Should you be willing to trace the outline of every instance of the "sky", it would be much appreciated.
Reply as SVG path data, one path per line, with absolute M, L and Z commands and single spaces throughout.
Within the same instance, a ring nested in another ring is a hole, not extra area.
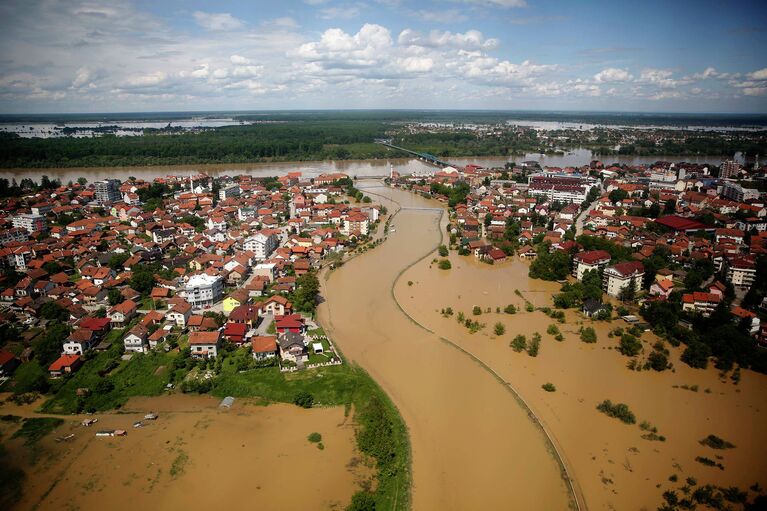
M 107 112 L 301 109 L 477 109 L 767 113 L 767 1 L 647 0 L 643 2 L 530 0 L 250 0 L 205 2 L 193 0 L 105 1 L 3 0 L 0 4 L 0 113 Z

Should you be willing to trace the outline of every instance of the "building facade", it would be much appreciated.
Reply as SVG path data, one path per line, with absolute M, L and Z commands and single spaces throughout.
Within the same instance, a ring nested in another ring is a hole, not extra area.
M 212 305 L 222 298 L 224 286 L 223 279 L 218 276 L 212 276 L 205 274 L 201 274 L 192 276 L 185 285 L 185 297 L 188 303 L 195 308 L 200 308 Z

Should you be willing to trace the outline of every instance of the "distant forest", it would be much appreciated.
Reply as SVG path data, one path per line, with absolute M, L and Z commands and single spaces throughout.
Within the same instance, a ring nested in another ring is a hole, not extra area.
M 767 155 L 767 131 L 722 134 L 709 132 L 683 132 L 667 130 L 658 142 L 638 135 L 632 144 L 622 140 L 622 130 L 603 128 L 597 131 L 602 134 L 595 140 L 586 131 L 572 130 L 549 131 L 547 141 L 533 129 L 503 128 L 490 135 L 460 128 L 413 132 L 403 128 L 407 122 L 503 123 L 509 116 L 509 112 L 452 112 L 456 117 L 448 118 L 449 112 L 390 112 L 340 111 L 336 112 L 274 112 L 267 114 L 241 114 L 233 117 L 241 120 L 270 122 L 228 126 L 193 132 L 181 132 L 177 130 L 145 130 L 143 135 L 120 137 L 109 134 L 99 137 L 24 138 L 11 133 L 0 133 L 0 168 L 44 168 L 176 165 L 325 160 L 376 159 L 408 156 L 375 143 L 375 139 L 392 139 L 396 145 L 442 157 L 473 156 L 509 156 L 535 152 L 550 153 L 580 147 L 591 149 L 597 154 L 676 155 L 731 155 L 737 151 Z M 627 122 L 613 114 L 584 114 L 594 116 L 589 122 L 597 122 L 597 116 L 607 116 L 614 122 Z M 89 117 L 60 119 L 67 122 L 86 121 Z M 9 121 L 11 116 L 3 116 L 2 120 Z M 516 119 L 525 114 L 515 113 Z

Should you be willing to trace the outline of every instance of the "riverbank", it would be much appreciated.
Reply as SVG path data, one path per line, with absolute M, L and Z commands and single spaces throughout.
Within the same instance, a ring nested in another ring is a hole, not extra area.
M 203 396 L 174 395 L 154 398 L 132 398 L 119 413 L 98 414 L 99 422 L 88 429 L 80 425 L 80 417 L 61 416 L 66 422 L 33 446 L 25 446 L 21 438 L 7 440 L 16 424 L 3 420 L 2 431 L 8 459 L 23 466 L 26 473 L 22 496 L 12 509 L 88 509 L 133 510 L 137 508 L 172 510 L 224 507 L 239 508 L 244 501 L 261 509 L 343 509 L 357 490 L 372 484 L 374 470 L 356 448 L 354 423 L 343 407 L 305 409 L 285 404 L 263 406 L 254 401 L 238 399 L 230 410 L 219 410 L 219 399 Z M 136 430 L 130 425 L 150 410 L 159 414 L 160 418 Z M 96 438 L 95 431 L 105 429 L 129 429 L 127 437 Z M 313 432 L 321 433 L 323 450 L 306 438 Z M 17 407 L 3 405 L 0 410 L 4 414 L 25 414 Z M 301 481 L 301 491 L 286 491 L 287 481 Z M 56 442 L 55 438 L 74 434 L 72 440 Z
M 745 370 L 737 387 L 729 379 L 721 380 L 715 369 L 695 370 L 679 361 L 680 349 L 670 348 L 674 371 L 630 371 L 626 366 L 628 359 L 617 351 L 618 337 L 609 338 L 609 331 L 625 324 L 621 321 L 592 323 L 573 311 L 567 311 L 564 325 L 539 312 L 525 312 L 526 300 L 538 307 L 551 305 L 551 295 L 559 290 L 559 284 L 527 278 L 528 264 L 519 260 L 492 266 L 451 253 L 452 270 L 438 270 L 428 257 L 405 272 L 395 286 L 396 299 L 413 318 L 482 361 L 518 391 L 561 448 L 590 509 L 651 509 L 660 505 L 665 489 L 679 489 L 690 476 L 700 484 L 735 486 L 745 490 L 755 482 L 767 481 L 767 462 L 753 454 L 767 449 L 767 442 L 760 433 L 767 424 L 767 415 L 763 409 L 767 394 L 767 377 Z M 637 417 L 637 424 L 628 425 L 597 412 L 596 405 L 605 399 L 628 404 Z M 513 352 L 508 343 L 520 333 L 530 340 L 537 331 L 542 337 L 538 356 Z M 735 444 L 735 449 L 714 450 L 699 443 L 711 433 Z M 454 319 L 461 312 L 487 326 L 473 335 Z M 596 328 L 597 344 L 581 343 L 578 330 L 582 324 Z M 655 439 L 637 426 L 642 421 L 650 422 L 666 440 Z M 641 335 L 646 354 L 657 340 L 650 332 Z M 565 339 L 560 343 L 546 331 L 554 323 Z M 697 457 L 717 460 L 725 470 L 696 462 Z M 510 303 L 520 311 L 513 315 L 500 312 Z M 493 332 L 496 321 L 504 325 L 505 334 L 497 335 Z M 557 390 L 548 393 L 541 386 L 551 382 Z M 440 311 L 450 306 L 455 314 L 445 317 Z M 472 307 L 479 306 L 484 313 L 474 317 Z
M 323 296 L 328 300 L 317 310 L 322 323 L 348 358 L 360 364 L 378 382 L 400 412 L 408 427 L 412 451 L 413 509 L 483 509 L 513 506 L 520 509 L 565 509 L 576 506 L 555 457 L 547 448 L 546 439 L 507 389 L 491 374 L 467 356 L 411 322 L 394 301 L 391 288 L 402 270 L 436 248 L 441 239 L 440 219 L 443 209 L 438 203 L 379 185 L 359 185 L 367 193 L 383 194 L 403 206 L 394 216 L 387 241 L 375 249 L 346 263 L 342 269 L 332 273 L 324 284 Z M 384 203 L 392 212 L 397 204 Z
M 172 175 L 192 175 L 202 173 L 214 176 L 244 174 L 260 177 L 274 176 L 299 171 L 310 177 L 317 176 L 323 173 L 343 172 L 355 177 L 366 177 L 388 175 L 391 167 L 403 175 L 434 172 L 436 168 L 417 159 L 409 158 L 383 158 L 381 159 L 273 162 L 136 166 L 90 167 L 6 168 L 0 169 L 0 176 L 19 181 L 26 178 L 36 181 L 43 175 L 66 182 L 83 177 L 91 182 L 107 178 L 126 180 L 131 176 L 146 180 Z M 718 165 L 726 158 L 719 156 L 697 155 L 693 156 L 657 155 L 640 156 L 620 155 L 600 157 L 592 154 L 589 149 L 575 149 L 560 155 L 543 155 L 538 152 L 515 156 L 453 156 L 446 158 L 450 163 L 459 167 L 472 164 L 488 167 L 503 167 L 510 162 L 537 161 L 543 166 L 563 167 L 588 165 L 592 159 L 599 159 L 608 165 L 614 163 L 630 165 L 648 164 L 660 161 L 685 162 Z M 742 161 L 742 155 L 736 155 L 737 161 Z

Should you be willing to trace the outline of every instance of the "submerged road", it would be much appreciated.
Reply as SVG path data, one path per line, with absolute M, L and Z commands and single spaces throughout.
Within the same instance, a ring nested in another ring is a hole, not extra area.
M 452 347 L 416 324 L 401 310 L 392 293 L 392 286 L 404 270 L 425 256 L 436 257 L 436 249 L 441 241 L 442 213 L 433 202 L 409 193 L 360 180 L 358 187 L 376 196 L 395 216 L 396 231 L 382 245 L 346 263 L 323 283 L 326 301 L 319 308 L 319 318 L 346 356 L 366 369 L 388 394 L 401 413 L 408 427 L 412 449 L 412 507 L 416 510 L 458 510 L 491 509 L 557 510 L 573 508 L 574 503 L 561 470 L 544 435 L 504 384 L 470 356 Z M 435 296 L 433 308 L 440 309 L 440 298 Z

